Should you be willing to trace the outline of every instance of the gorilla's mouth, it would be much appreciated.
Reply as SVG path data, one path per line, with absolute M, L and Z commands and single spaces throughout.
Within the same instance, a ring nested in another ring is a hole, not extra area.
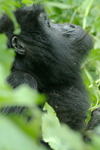
M 89 33 L 85 33 L 85 34 L 81 39 L 76 42 L 76 43 L 80 43 L 82 40 L 83 42 L 83 40 L 88 34 Z

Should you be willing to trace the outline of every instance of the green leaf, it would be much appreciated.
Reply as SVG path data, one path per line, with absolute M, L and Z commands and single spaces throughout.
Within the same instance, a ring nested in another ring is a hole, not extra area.
M 39 94 L 38 92 L 26 85 L 22 85 L 20 86 L 14 90 L 15 89 L 13 89 L 8 86 L 8 87 L 7 89 L 7 85 L 5 89 L 3 88 L 0 89 L 0 103 L 3 105 L 14 105 L 27 106 L 32 107 L 38 104 L 42 104 L 46 99 L 45 95 L 43 94 Z
M 75 6 L 62 3 L 58 2 L 46 2 L 44 3 L 50 6 L 57 7 L 61 9 L 71 9 L 75 7 Z
M 99 17 L 95 20 L 94 24 L 94 28 L 99 32 L 100 32 L 100 17 Z
M 41 146 L 42 145 L 37 145 L 37 142 L 36 144 L 35 139 L 29 136 L 22 130 L 13 122 L 7 118 L 0 116 L 0 150 L 44 150 L 46 149 Z M 33 130 L 35 130 L 34 127 Z
M 72 130 L 66 125 L 60 125 L 59 121 L 55 114 L 55 111 L 46 103 L 45 107 L 43 108 L 48 112 L 44 113 L 42 126 L 43 137 L 44 141 L 48 143 L 51 147 L 52 148 L 55 150 L 72 150 L 70 149 L 75 150 L 84 150 L 84 143 L 83 143 L 81 135 L 79 133 Z
M 7 43 L 7 39 L 5 35 L 3 34 L 1 34 L 0 37 L 0 86 L 5 86 L 2 84 L 6 81 L 5 80 L 10 73 L 10 68 L 11 70 L 12 63 L 14 59 L 14 51 L 10 49 L 8 51 L 7 46 L 5 43 Z

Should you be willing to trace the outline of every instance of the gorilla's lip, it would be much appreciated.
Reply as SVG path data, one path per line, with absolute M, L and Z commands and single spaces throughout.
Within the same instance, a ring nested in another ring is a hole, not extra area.
M 77 43 L 81 42 L 88 34 L 89 33 L 85 33 L 85 34 L 81 39 L 76 42 Z

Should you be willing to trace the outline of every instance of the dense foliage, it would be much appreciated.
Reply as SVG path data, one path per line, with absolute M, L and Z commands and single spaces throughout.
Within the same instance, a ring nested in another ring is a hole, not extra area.
M 7 150 L 5 149 L 14 150 L 45 150 L 45 148 L 39 143 L 39 139 L 42 135 L 45 142 L 48 142 L 51 147 L 55 150 L 100 150 L 100 127 L 96 128 L 96 132 L 89 133 L 93 140 L 93 142 L 86 144 L 83 140 L 81 134 L 71 130 L 68 126 L 64 125 L 60 125 L 58 120 L 52 108 L 46 103 L 44 109 L 48 111 L 48 114 L 43 114 L 39 108 L 37 108 L 36 104 L 39 104 L 45 100 L 44 95 L 41 95 L 27 86 L 25 85 L 21 86 L 15 90 L 14 90 L 7 84 L 6 79 L 10 73 L 11 65 L 13 61 L 15 55 L 13 50 L 8 50 L 6 44 L 6 37 L 3 33 L 0 36 L 0 107 L 6 105 L 24 105 L 30 107 L 30 113 L 35 117 L 28 123 L 22 116 L 16 117 L 11 116 L 7 117 L 0 115 L 0 150 Z M 48 15 L 53 22 L 60 23 L 69 22 L 81 26 L 90 34 L 93 39 L 94 43 L 93 44 L 93 48 L 88 56 L 84 61 L 81 66 L 82 70 L 82 75 L 86 86 L 89 92 L 91 103 L 90 111 L 100 106 L 100 46 L 100 0 L 43 0 L 43 3 L 41 0 L 35 1 L 37 0 L 0 0 L 0 15 L 5 11 L 13 21 L 15 26 L 15 31 L 17 34 L 21 31 L 12 13 L 16 8 L 19 8 L 24 5 L 29 5 L 40 1 L 42 3 L 45 5 Z M 88 115 L 87 122 L 91 116 Z M 41 134 L 41 127 L 43 132 Z M 42 122 L 42 126 L 41 125 Z

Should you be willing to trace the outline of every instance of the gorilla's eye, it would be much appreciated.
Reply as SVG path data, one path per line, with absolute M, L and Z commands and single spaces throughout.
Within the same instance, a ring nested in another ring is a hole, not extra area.
M 48 18 L 45 14 L 44 18 L 46 21 L 47 26 L 50 27 L 50 23 Z
M 47 17 L 45 13 L 44 15 L 44 19 L 47 20 Z
M 48 27 L 50 27 L 50 23 L 48 18 L 47 17 L 46 23 Z
M 50 26 L 50 22 L 48 18 L 45 13 L 41 13 L 40 16 L 43 20 L 43 22 L 44 20 L 49 28 Z
M 74 27 L 76 26 L 71 24 L 70 27 L 72 28 L 76 28 Z

